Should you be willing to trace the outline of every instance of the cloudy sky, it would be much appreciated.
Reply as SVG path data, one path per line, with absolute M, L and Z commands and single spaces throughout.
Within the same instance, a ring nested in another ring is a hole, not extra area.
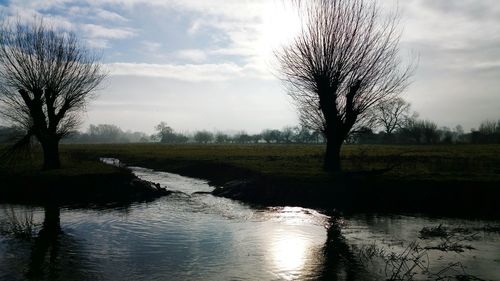
M 272 52 L 292 38 L 299 25 L 292 10 L 283 5 L 283 0 L 60 0 L 35 1 L 19 0 L 8 1 L 0 0 L 0 16 L 5 17 L 19 17 L 27 21 L 36 16 L 41 17 L 55 26 L 74 31 L 90 47 L 103 54 L 103 60 L 109 70 L 109 76 L 96 100 L 89 106 L 82 129 L 90 124 L 107 123 L 115 124 L 125 129 L 145 131 L 151 133 L 155 124 L 165 120 L 173 128 L 183 131 L 193 131 L 198 129 L 221 130 L 244 130 L 253 133 L 265 128 L 280 128 L 298 123 L 294 108 L 281 83 L 276 77 L 277 69 Z M 500 118 L 500 0 L 401 0 L 399 4 L 404 32 L 401 44 L 402 55 L 419 54 L 418 69 L 405 96 L 422 118 L 431 119 L 443 126 L 454 127 L 461 123 L 466 129 L 477 127 L 482 120 Z M 395 7 L 393 0 L 381 0 L 385 7 Z

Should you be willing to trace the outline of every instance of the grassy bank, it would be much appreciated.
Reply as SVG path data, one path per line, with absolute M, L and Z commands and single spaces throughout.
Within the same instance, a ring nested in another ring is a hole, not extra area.
M 302 181 L 317 180 L 322 181 L 326 180 L 331 176 L 321 170 L 324 146 L 303 145 L 169 145 L 147 144 L 114 144 L 112 145 L 69 145 L 63 146 L 62 151 L 73 155 L 82 154 L 73 158 L 90 158 L 95 159 L 102 156 L 116 157 L 135 165 L 145 165 L 152 168 L 173 171 L 183 171 L 191 166 L 208 164 L 233 167 L 241 170 L 277 178 Z M 450 181 L 500 182 L 500 145 L 450 145 L 428 146 L 393 146 L 371 145 L 345 145 L 342 154 L 342 163 L 346 172 L 378 170 L 386 170 L 379 178 L 386 180 L 428 180 L 437 182 Z M 232 175 L 227 175 L 230 180 Z
M 84 159 L 72 157 L 70 153 L 61 152 L 63 166 L 61 169 L 46 171 L 41 170 L 42 163 L 41 152 L 36 148 L 29 157 L 18 158 L 14 161 L 0 163 L 0 202 L 39 204 L 95 204 L 124 203 L 135 201 L 149 200 L 158 196 L 149 186 L 147 182 L 139 181 L 129 170 L 104 164 L 96 159 Z
M 208 179 L 215 185 L 220 186 L 234 180 L 251 179 L 234 194 L 228 194 L 229 197 L 265 204 L 288 204 L 317 207 L 362 209 L 396 211 L 456 213 L 499 215 L 500 181 L 500 145 L 379 146 L 351 145 L 345 146 L 342 152 L 342 160 L 346 173 L 333 176 L 321 171 L 324 146 L 280 145 L 206 145 L 114 144 L 112 145 L 68 145 L 62 147 L 62 152 L 76 159 L 96 159 L 103 156 L 119 158 L 129 164 Z

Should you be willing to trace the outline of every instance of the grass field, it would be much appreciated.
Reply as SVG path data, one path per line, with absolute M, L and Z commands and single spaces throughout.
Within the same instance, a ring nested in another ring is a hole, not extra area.
M 35 148 L 29 155 L 21 155 L 17 158 L 13 159 L 4 159 L 2 163 L 0 163 L 0 176 L 15 176 L 20 177 L 43 176 L 47 177 L 70 176 L 105 174 L 112 174 L 118 172 L 117 168 L 111 166 L 92 159 L 80 159 L 73 157 L 69 154 L 64 152 L 61 153 L 61 162 L 63 163 L 61 169 L 45 171 L 41 171 L 42 163 L 42 154 L 39 148 Z M 0 149 L 4 149 L 6 146 L 0 146 Z
M 106 145 L 62 145 L 62 152 L 67 155 L 74 155 L 74 158 L 88 157 L 96 159 L 103 156 L 115 157 L 134 165 L 143 165 L 147 167 L 168 171 L 178 171 L 187 165 L 192 165 L 198 163 L 214 163 L 227 165 L 274 177 L 297 179 L 325 178 L 329 176 L 321 170 L 324 147 L 319 145 L 173 145 L 151 144 L 108 144 Z M 367 171 L 377 169 L 389 169 L 381 176 L 385 178 L 413 180 L 411 179 L 441 181 L 446 180 L 500 181 L 500 145 L 457 145 L 411 146 L 362 145 L 344 145 L 342 152 L 342 163 L 345 171 Z

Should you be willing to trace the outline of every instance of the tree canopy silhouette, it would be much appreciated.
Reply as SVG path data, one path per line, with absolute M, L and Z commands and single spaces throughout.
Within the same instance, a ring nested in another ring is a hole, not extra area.
M 401 98 L 396 98 L 383 102 L 379 103 L 376 107 L 377 121 L 382 127 L 384 131 L 387 135 L 392 135 L 394 131 L 402 128 L 412 117 L 410 114 L 410 104 Z M 415 112 L 413 117 L 415 119 Z
M 38 20 L 29 24 L 3 22 L 0 27 L 0 114 L 7 120 L 13 124 L 24 129 L 26 133 L 25 140 L 35 137 L 42 146 L 44 158 L 43 169 L 52 169 L 60 167 L 59 151 L 59 141 L 79 124 L 79 118 L 80 114 L 105 76 L 100 62 L 100 57 L 93 53 L 82 44 L 73 33 L 67 32 L 48 26 L 42 20 Z
M 398 28 L 398 12 L 383 17 L 376 1 L 356 0 L 313 0 L 309 1 L 294 1 L 299 9 L 303 25 L 300 32 L 291 44 L 275 53 L 280 65 L 280 71 L 289 90 L 289 94 L 297 104 L 300 120 L 303 125 L 315 130 L 321 130 L 327 140 L 324 166 L 327 171 L 341 171 L 340 154 L 341 146 L 353 128 L 368 117 L 369 113 L 378 103 L 394 98 L 404 90 L 412 73 L 413 66 L 400 67 L 401 61 L 398 54 L 399 50 L 400 32 Z

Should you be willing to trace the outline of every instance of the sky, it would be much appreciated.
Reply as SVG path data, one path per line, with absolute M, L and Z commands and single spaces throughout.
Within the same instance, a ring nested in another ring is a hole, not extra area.
M 123 129 L 153 133 L 155 125 L 162 121 L 179 131 L 193 131 L 203 129 L 214 131 L 245 131 L 255 133 L 267 128 L 277 128 L 299 124 L 295 108 L 278 76 L 278 67 L 273 53 L 292 39 L 301 26 L 292 8 L 283 0 L 56 0 L 37 1 L 17 0 L 8 1 L 0 0 L 0 15 L 5 18 L 18 18 L 28 21 L 38 17 L 56 27 L 75 32 L 88 47 L 102 55 L 108 76 L 84 115 L 81 131 L 91 124 L 116 124 Z M 500 119 L 500 0 L 380 0 L 381 6 L 388 11 L 397 7 L 401 14 L 401 55 L 403 59 L 418 58 L 418 67 L 404 96 L 421 118 L 433 120 L 441 126 L 454 127 L 460 123 L 466 130 L 475 128 L 485 119 Z

